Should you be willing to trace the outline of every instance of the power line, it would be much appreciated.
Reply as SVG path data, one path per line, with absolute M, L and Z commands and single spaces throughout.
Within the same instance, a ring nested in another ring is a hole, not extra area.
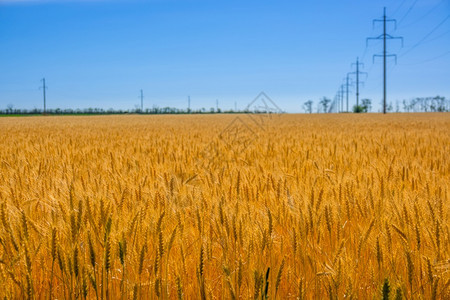
M 402 18 L 400 19 L 399 23 L 400 25 L 409 14 L 417 3 L 418 1 L 419 0 L 415 0 L 408 10 Z
M 411 22 L 405 25 L 401 26 L 401 28 L 409 27 L 410 26 L 415 24 L 419 22 L 425 18 L 429 15 L 443 3 L 445 3 L 445 1 L 440 1 L 423 15 L 414 21 Z
M 427 43 L 430 42 L 437 40 L 450 33 L 450 30 L 447 31 L 439 35 L 432 39 L 430 39 L 426 41 Z
M 336 95 L 335 95 L 332 102 L 331 102 L 330 106 L 328 110 L 328 113 L 332 113 L 330 112 L 334 111 L 336 104 Z
M 385 115 L 386 111 L 386 58 L 389 57 L 395 57 L 396 60 L 397 58 L 398 57 L 394 54 L 387 54 L 386 47 L 386 41 L 389 39 L 401 39 L 403 45 L 403 38 L 401 37 L 395 37 L 390 35 L 386 33 L 386 23 L 389 22 L 394 22 L 395 25 L 397 20 L 393 19 L 387 19 L 386 16 L 386 8 L 384 7 L 383 19 L 377 19 L 373 20 L 373 25 L 377 22 L 383 22 L 383 34 L 377 37 L 370 37 L 366 39 L 366 44 L 368 44 L 369 40 L 377 40 L 382 39 L 383 41 L 383 51 L 382 55 L 373 55 L 373 60 L 377 57 L 383 57 L 383 112 Z
M 409 64 L 400 64 L 403 66 L 408 66 L 419 65 L 425 63 L 431 62 L 446 56 L 449 54 L 450 54 L 450 50 L 444 53 L 434 57 L 420 62 Z
M 374 82 L 372 82 L 372 86 L 367 89 L 366 88 L 366 92 L 371 93 L 373 93 L 381 87 L 383 86 L 383 78 L 374 78 Z M 387 66 L 387 72 L 391 72 L 395 67 L 397 65 L 391 65 Z M 375 65 L 373 64 L 370 66 L 372 67 Z M 373 68 L 370 68 L 368 72 L 371 72 L 369 71 Z M 375 82 L 377 83 L 374 83 Z
M 363 54 L 361 56 L 361 61 L 364 61 L 365 57 L 367 53 L 368 49 L 367 44 L 364 49 Z M 371 34 L 373 33 L 374 29 L 373 25 L 372 28 Z
M 444 19 L 428 33 L 420 40 L 406 51 L 400 55 L 401 57 L 412 51 L 414 49 L 420 45 L 430 36 L 441 26 L 450 18 L 450 15 L 446 15 L 448 16 Z
M 392 14 L 392 15 L 396 15 L 397 13 L 404 4 L 405 4 L 406 0 L 403 0 L 400 5 L 396 8 Z
M 331 103 L 329 108 L 328 108 L 328 113 L 330 113 L 334 111 L 337 113 L 339 113 L 339 109 L 340 101 L 339 97 L 340 91 L 338 90 L 335 95 L 332 102 Z M 327 111 L 323 111 L 326 112 L 327 112 Z M 320 105 L 320 102 L 319 103 Z
M 366 46 L 364 50 L 362 57 L 361 55 L 362 59 L 360 60 L 364 61 L 365 57 L 365 56 L 367 52 L 368 47 Z

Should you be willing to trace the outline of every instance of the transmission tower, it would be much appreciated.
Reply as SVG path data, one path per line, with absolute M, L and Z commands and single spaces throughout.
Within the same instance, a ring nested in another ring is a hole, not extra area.
M 141 113 L 143 113 L 143 100 L 144 98 L 143 91 L 141 88 L 140 93 L 141 107 Z
M 341 84 L 340 88 L 338 94 L 339 92 L 340 104 L 341 108 L 341 112 L 345 111 L 344 110 L 344 84 Z
M 386 9 L 384 6 L 384 13 L 382 19 L 377 19 L 373 20 L 373 26 L 377 22 L 383 22 L 383 34 L 377 37 L 370 37 L 366 39 L 366 47 L 368 44 L 369 40 L 383 40 L 383 53 L 379 55 L 373 55 L 373 62 L 376 57 L 383 57 L 383 113 L 386 114 L 386 105 L 387 101 L 386 96 L 386 57 L 395 57 L 395 62 L 397 62 L 397 56 L 394 54 L 387 54 L 386 47 L 386 41 L 389 39 L 401 39 L 403 47 L 403 37 L 395 37 L 390 35 L 386 33 L 386 22 L 393 22 L 396 29 L 396 19 L 386 19 Z
M 349 103 L 348 99 L 349 93 L 349 74 L 351 73 L 347 73 L 345 81 L 347 82 L 345 83 L 346 89 L 346 112 L 349 112 Z
M 189 95 L 188 97 L 188 113 L 190 113 L 191 109 L 190 108 L 190 104 L 191 100 Z
M 46 85 L 45 78 L 41 79 L 41 80 L 43 84 L 41 88 L 42 88 L 43 92 L 43 113 L 45 116 L 46 112 L 46 90 L 48 87 Z
M 337 114 L 339 111 L 339 103 L 338 94 L 337 92 L 335 96 L 334 96 L 332 104 L 331 104 L 328 112 L 331 113 L 329 112 L 335 111 Z
M 341 101 L 340 97 L 340 93 L 339 89 L 336 93 L 336 94 L 334 98 L 335 98 L 336 106 L 336 112 L 339 113 L 340 111 Z
M 361 72 L 360 70 L 360 66 L 364 66 L 365 65 L 359 62 L 359 58 L 357 57 L 356 63 L 352 63 L 351 66 L 356 66 L 356 70 L 357 71 L 348 73 L 347 76 L 353 74 L 357 75 L 356 76 L 356 104 L 358 107 L 359 103 L 359 84 L 364 82 L 361 82 L 360 80 L 360 76 L 358 75 L 362 74 L 366 75 L 366 78 L 368 74 L 365 72 Z

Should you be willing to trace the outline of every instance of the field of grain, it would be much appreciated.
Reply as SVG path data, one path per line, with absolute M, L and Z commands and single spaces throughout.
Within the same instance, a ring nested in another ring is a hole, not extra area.
M 450 114 L 432 114 L 350 115 L 214 115 L 57 117 L 0 118 L 0 298 L 73 299 L 325 299 L 380 299 L 383 295 L 393 299 L 450 299 Z

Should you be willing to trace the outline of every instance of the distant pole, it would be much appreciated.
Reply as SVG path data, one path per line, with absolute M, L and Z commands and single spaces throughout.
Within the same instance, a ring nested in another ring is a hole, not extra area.
M 364 68 L 364 64 L 360 62 L 359 61 L 359 57 L 357 57 L 356 63 L 352 63 L 351 66 L 356 66 L 356 70 L 357 71 L 348 73 L 349 74 L 355 74 L 356 76 L 356 105 L 359 106 L 359 87 L 360 83 L 364 83 L 360 81 L 360 79 L 359 75 L 362 74 L 366 75 L 366 79 L 368 74 L 365 72 L 361 72 L 360 70 L 360 66 Z
M 339 89 L 336 93 L 336 96 L 338 100 L 337 111 L 339 114 L 341 111 L 341 92 L 340 94 Z
M 235 108 L 235 112 L 237 112 L 237 102 L 235 100 L 234 104 Z
M 43 87 L 42 85 L 43 93 L 43 114 L 46 114 L 46 88 L 47 90 L 45 79 L 44 77 L 41 81 L 43 82 Z
M 339 113 L 342 112 L 341 107 L 341 100 L 342 102 L 341 98 L 340 89 L 337 91 L 338 103 L 338 111 Z
M 337 91 L 338 105 L 338 112 L 341 112 L 341 99 L 340 90 Z
M 339 112 L 339 106 L 337 94 L 334 97 L 332 106 L 334 110 L 335 108 L 337 113 Z
M 190 103 L 191 99 L 190 101 L 190 96 L 188 96 L 188 112 L 190 112 Z
M 349 104 L 348 100 L 349 90 L 349 77 L 347 73 L 346 80 L 346 111 L 349 112 L 349 106 L 348 106 Z
M 383 23 L 383 114 L 386 114 L 386 9 L 384 6 Z
M 216 100 L 216 109 L 217 113 L 219 109 L 219 102 L 217 98 Z
M 143 90 L 141 88 L 140 92 L 141 106 L 141 114 L 143 111 L 143 98 L 144 98 L 143 94 Z
M 357 81 L 356 86 L 356 105 L 359 106 L 359 57 L 357 57 L 356 68 L 356 83 Z

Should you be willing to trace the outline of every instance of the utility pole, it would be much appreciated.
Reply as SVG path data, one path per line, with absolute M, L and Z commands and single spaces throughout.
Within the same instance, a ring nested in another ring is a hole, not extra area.
M 349 104 L 348 100 L 349 92 L 349 73 L 347 73 L 346 80 L 346 111 L 349 112 Z
M 235 108 L 235 112 L 237 112 L 237 102 L 235 100 L 234 104 Z
M 339 113 L 339 101 L 337 92 L 335 96 L 334 97 L 334 101 L 333 99 L 334 104 L 334 106 L 333 104 L 335 111 L 336 109 L 336 113 Z
M 216 112 L 220 111 L 219 110 L 219 101 L 220 100 L 216 99 Z
M 190 105 L 191 99 L 190 101 L 190 96 L 188 96 L 188 113 L 190 113 Z
M 366 39 L 366 47 L 369 40 L 383 40 L 383 55 L 373 55 L 373 62 L 376 57 L 383 57 L 383 114 L 386 114 L 386 105 L 387 101 L 386 94 L 386 57 L 395 57 L 395 62 L 397 62 L 397 56 L 394 54 L 387 54 L 386 47 L 386 43 L 387 39 L 401 39 L 403 47 L 403 37 L 396 37 L 386 34 L 386 22 L 394 22 L 396 28 L 396 19 L 386 19 L 386 8 L 384 7 L 383 19 L 377 19 L 373 20 L 373 25 L 377 22 L 383 22 L 383 34 L 377 37 L 370 37 Z
M 141 88 L 140 93 L 141 107 L 141 113 L 143 113 L 143 98 L 144 98 L 143 94 L 143 90 Z
M 352 63 L 351 66 L 351 67 L 356 66 L 356 70 L 357 71 L 348 73 L 348 75 L 351 74 L 355 74 L 356 76 L 356 104 L 358 107 L 359 103 L 359 87 L 360 83 L 364 83 L 360 81 L 360 79 L 359 75 L 362 74 L 366 75 L 366 78 L 368 74 L 365 72 L 361 72 L 360 70 L 360 66 L 364 68 L 364 64 L 359 62 L 359 57 L 357 57 L 356 63 Z
M 339 89 L 336 93 L 336 96 L 335 96 L 337 104 L 336 107 L 336 112 L 338 113 L 340 112 L 340 108 L 341 104 L 340 94 Z
M 339 88 L 337 92 L 338 102 L 338 112 L 339 112 L 343 111 L 341 109 L 342 104 L 340 88 Z
M 344 100 L 343 102 L 344 98 L 344 86 L 345 85 L 341 84 L 339 92 L 340 97 L 341 101 L 341 112 L 343 112 L 344 111 L 343 106 L 344 106 L 343 104 Z
M 43 113 L 45 116 L 46 112 L 46 91 L 47 87 L 46 85 L 45 78 L 41 79 L 42 83 L 43 81 L 43 86 L 41 87 L 43 90 Z
M 339 113 L 340 111 L 339 112 L 340 108 L 340 103 L 339 94 L 337 91 L 334 97 L 334 100 L 336 104 L 336 113 Z

